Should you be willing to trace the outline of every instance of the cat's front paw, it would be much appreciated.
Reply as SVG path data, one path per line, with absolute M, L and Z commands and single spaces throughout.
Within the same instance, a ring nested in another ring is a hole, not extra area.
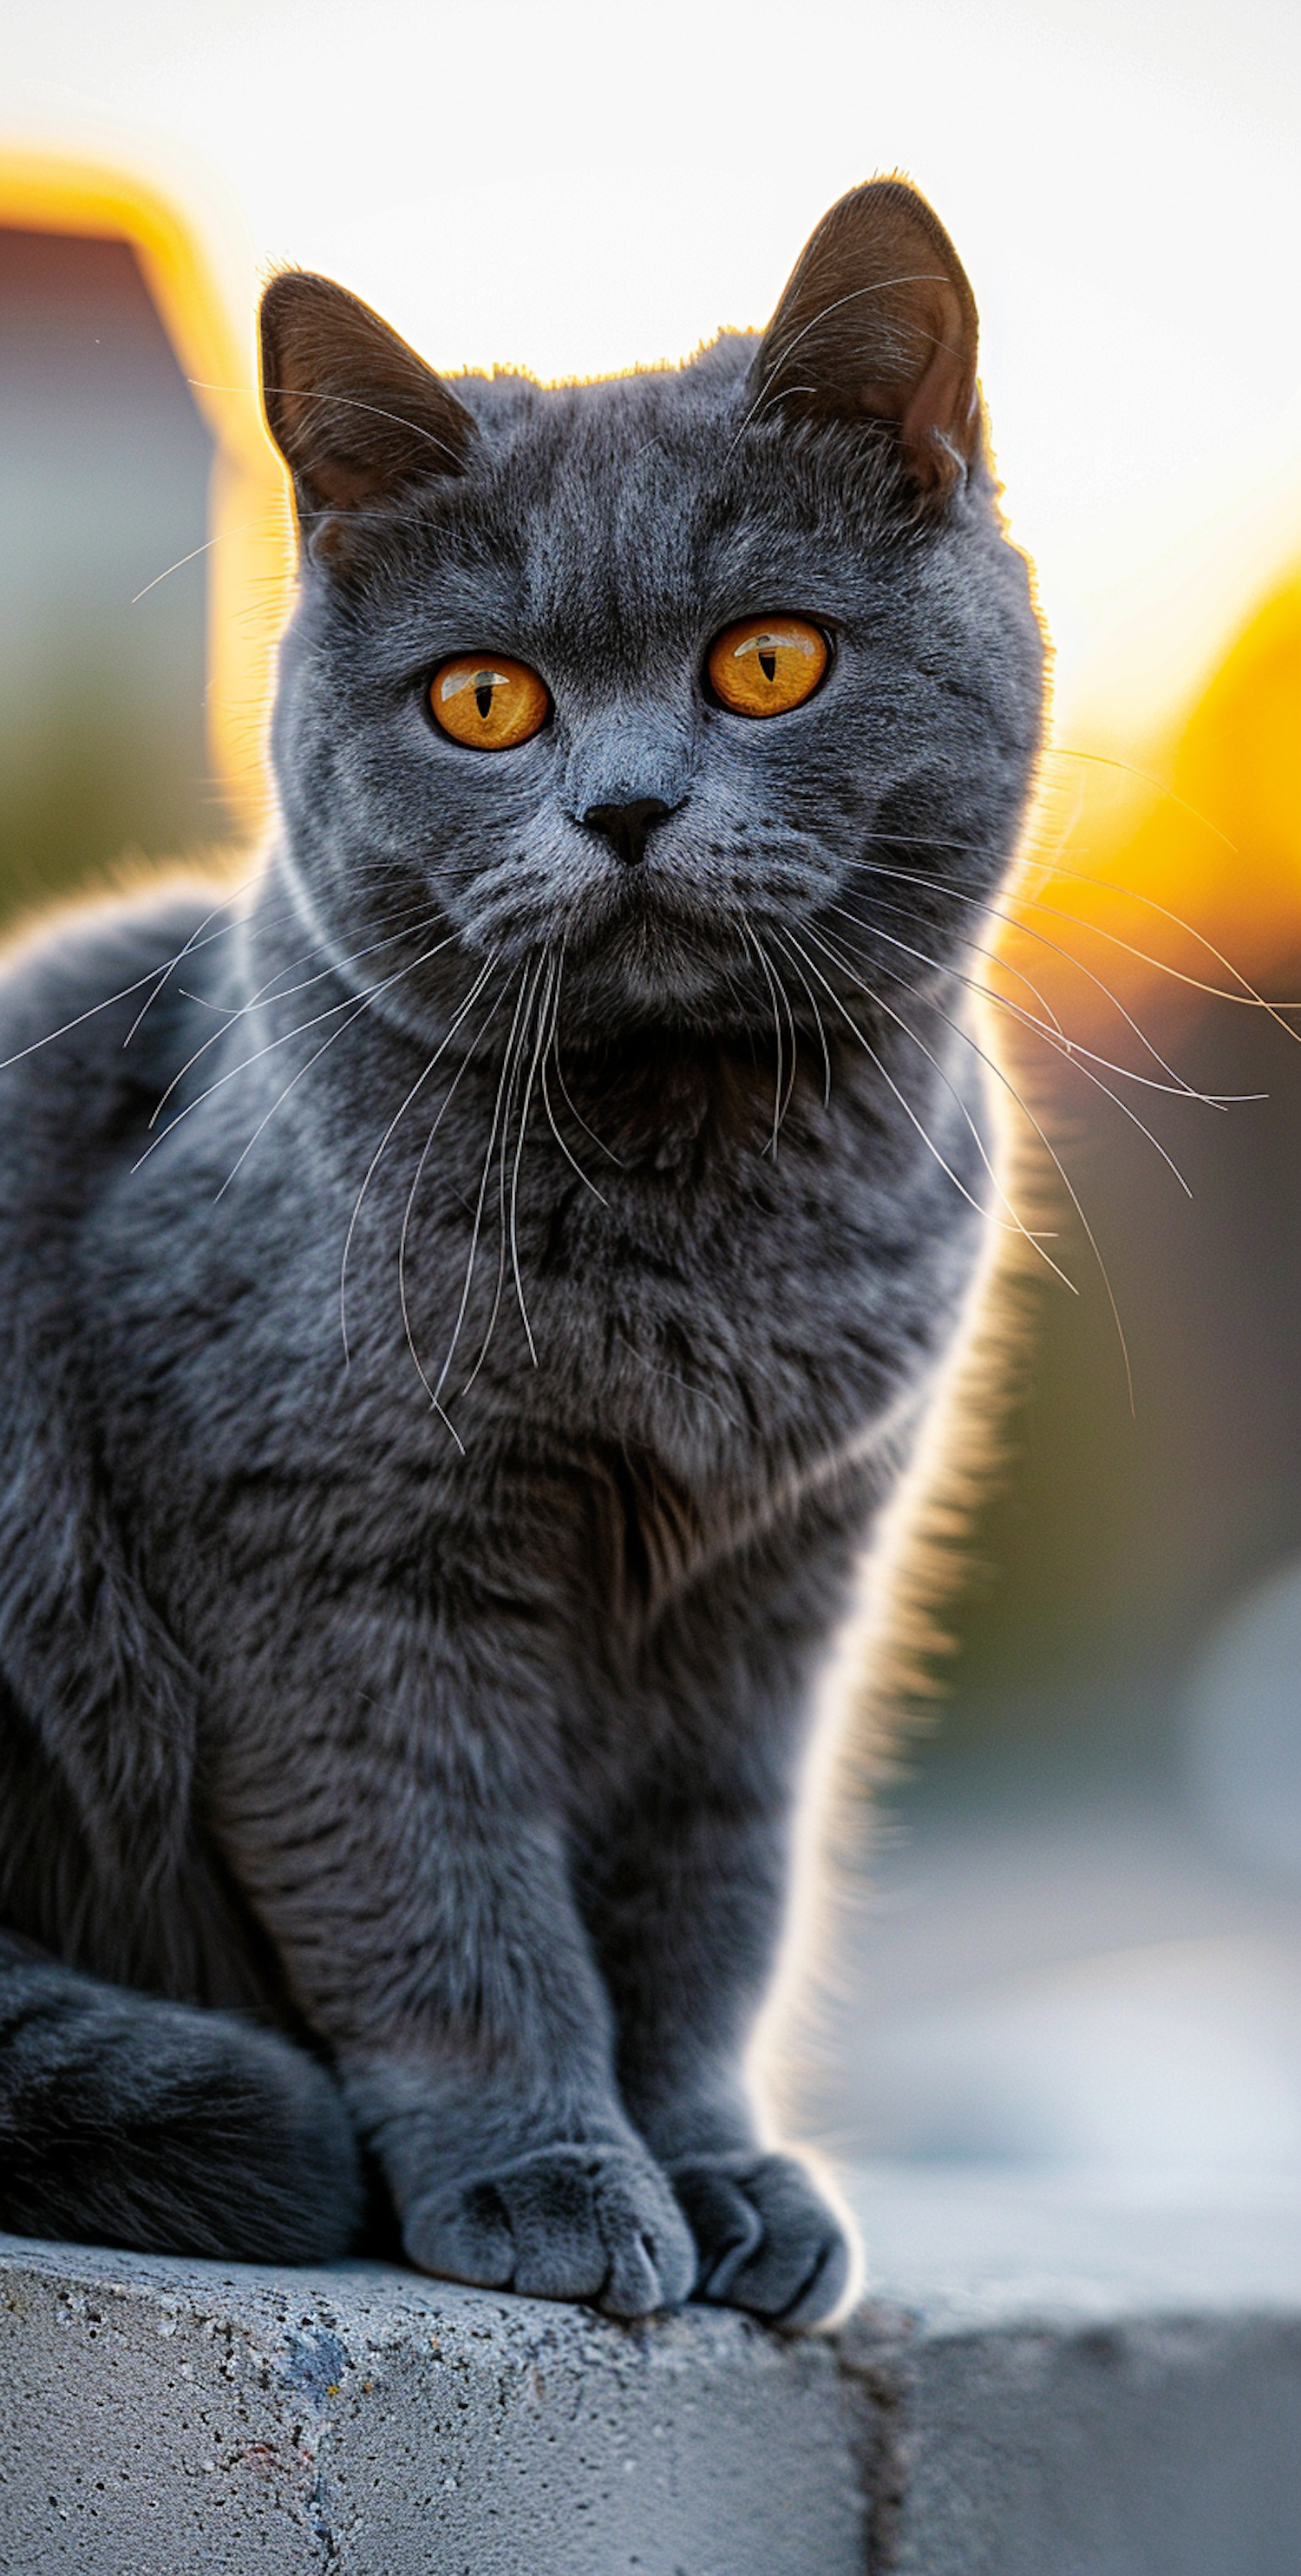
M 660 2171 L 646 2156 L 624 2146 L 564 2143 L 537 2150 L 447 2195 L 419 2200 L 406 2216 L 403 2239 L 408 2258 L 424 2271 L 464 2282 L 542 2297 L 588 2301 L 615 2317 L 630 2318 L 681 2305 L 692 2289 L 697 2265 L 691 2234 Z
M 668 2168 L 678 2199 L 692 2229 L 699 2258 L 697 2298 L 743 2309 L 787 2330 L 809 2329 L 828 2320 L 844 2298 L 854 2269 L 855 2250 L 844 2224 L 820 2193 L 802 2162 L 781 2154 L 737 2153 L 684 2160 Z

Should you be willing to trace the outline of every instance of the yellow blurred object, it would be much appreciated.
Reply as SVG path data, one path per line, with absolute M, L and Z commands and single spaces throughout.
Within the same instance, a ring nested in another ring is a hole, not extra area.
M 1172 783 L 1177 794 L 1214 821 L 1236 847 L 1236 864 L 1203 845 L 1195 890 L 1235 936 L 1247 939 L 1258 964 L 1301 945 L 1301 571 L 1266 602 L 1232 648 L 1192 720 L 1177 753 Z M 1151 825 L 1153 870 L 1160 870 L 1160 842 Z
M 1172 746 L 1139 769 L 1095 749 L 1058 748 L 1051 753 L 1040 837 L 1011 904 L 1019 919 L 999 942 L 1002 959 L 1036 979 L 1074 1029 L 1095 1024 L 1105 1005 L 1086 977 L 1050 954 L 1042 942 L 1053 937 L 1129 1000 L 1136 986 L 1172 968 L 1190 999 L 1204 982 L 1233 991 L 1236 976 L 1268 986 L 1276 968 L 1294 968 L 1301 955 L 1301 574 L 1299 569 L 1270 594 L 1237 637 Z M 1162 975 L 1171 1000 L 1181 986 Z
M 126 241 L 138 259 L 146 285 L 215 447 L 208 561 L 209 743 L 221 790 L 244 831 L 254 835 L 265 822 L 272 801 L 264 740 L 276 642 L 287 611 L 293 575 L 292 532 L 284 473 L 262 427 L 253 352 L 236 331 L 196 234 L 182 213 L 149 184 L 120 169 L 38 152 L 0 150 L 0 227 Z

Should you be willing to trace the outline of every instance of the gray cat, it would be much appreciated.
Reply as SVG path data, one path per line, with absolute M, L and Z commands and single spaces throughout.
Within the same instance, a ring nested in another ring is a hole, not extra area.
M 989 1219 L 986 1113 L 961 976 L 1016 842 L 1040 734 L 1043 651 L 1022 560 L 1003 536 L 977 399 L 975 307 L 948 237 L 909 186 L 885 180 L 844 197 L 816 231 L 762 340 L 726 335 L 686 366 L 549 391 L 515 375 L 441 381 L 363 305 L 321 277 L 279 274 L 263 303 L 264 403 L 298 500 L 302 575 L 273 720 L 280 835 L 252 892 L 186 885 L 65 915 L 13 955 L 3 987 L 3 1467 L 0 1563 L 0 2225 L 147 2247 L 289 2262 L 391 2243 L 428 2272 L 640 2314 L 696 2295 L 804 2326 L 834 2310 L 851 2268 L 847 2233 L 803 2164 L 762 2137 L 741 2069 L 778 1943 L 814 1686 L 961 1319 Z

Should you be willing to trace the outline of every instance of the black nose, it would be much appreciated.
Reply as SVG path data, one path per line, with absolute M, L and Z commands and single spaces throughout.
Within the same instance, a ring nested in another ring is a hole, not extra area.
M 611 842 L 618 858 L 626 865 L 636 865 L 644 858 L 647 838 L 651 829 L 675 810 L 659 798 L 646 798 L 627 803 L 594 805 L 586 809 L 582 819 L 588 827 L 605 835 Z

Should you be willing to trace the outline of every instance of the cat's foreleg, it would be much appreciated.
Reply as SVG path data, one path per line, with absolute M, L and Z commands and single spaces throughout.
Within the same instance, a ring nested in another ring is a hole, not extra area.
M 672 2191 L 620 2104 L 614 2072 L 611 2009 L 569 1889 L 565 1841 L 548 1753 L 549 1712 L 502 1620 L 479 1640 L 414 1629 L 398 1653 L 388 1632 L 380 1687 L 325 1619 L 302 1627 L 293 1690 L 305 1713 L 283 1732 L 281 1760 L 262 1729 L 228 1750 L 220 1797 L 227 1855 L 277 1946 L 300 2010 L 330 2047 L 347 2103 L 392 2192 L 409 2258 L 428 2272 L 539 2295 L 588 2299 L 623 2317 L 678 2303 L 694 2284 L 695 2248 Z
M 840 2306 L 854 2273 L 852 2232 L 800 2157 L 777 2151 L 766 2141 L 743 2071 L 746 2048 L 775 1956 L 783 1910 L 785 1818 L 776 1812 L 747 1812 L 744 1790 L 730 1797 L 716 1785 L 684 1811 L 681 1800 L 645 1801 L 637 1834 L 611 1849 L 611 1877 L 618 1885 L 598 1911 L 600 1954 L 618 2017 L 620 2086 L 631 2118 L 671 2178 L 698 2247 L 698 2295 L 794 2327 L 819 2323 Z
M 756 2019 L 773 1977 L 787 1916 L 792 1838 L 808 1744 L 811 1685 L 828 1636 L 835 1556 L 807 1584 L 789 1565 L 767 1594 L 752 1564 L 734 1589 L 720 1582 L 678 1622 L 665 1661 L 658 1721 L 649 1710 L 640 1737 L 652 1750 L 639 1770 L 622 1825 L 590 1863 L 587 1915 L 617 2020 L 619 2083 L 629 2114 L 674 2183 L 697 2242 L 700 2270 L 697 2295 L 795 2327 L 821 2323 L 842 2304 L 857 2274 L 854 2229 L 801 2157 L 775 2151 L 753 2100 L 745 2065 Z

